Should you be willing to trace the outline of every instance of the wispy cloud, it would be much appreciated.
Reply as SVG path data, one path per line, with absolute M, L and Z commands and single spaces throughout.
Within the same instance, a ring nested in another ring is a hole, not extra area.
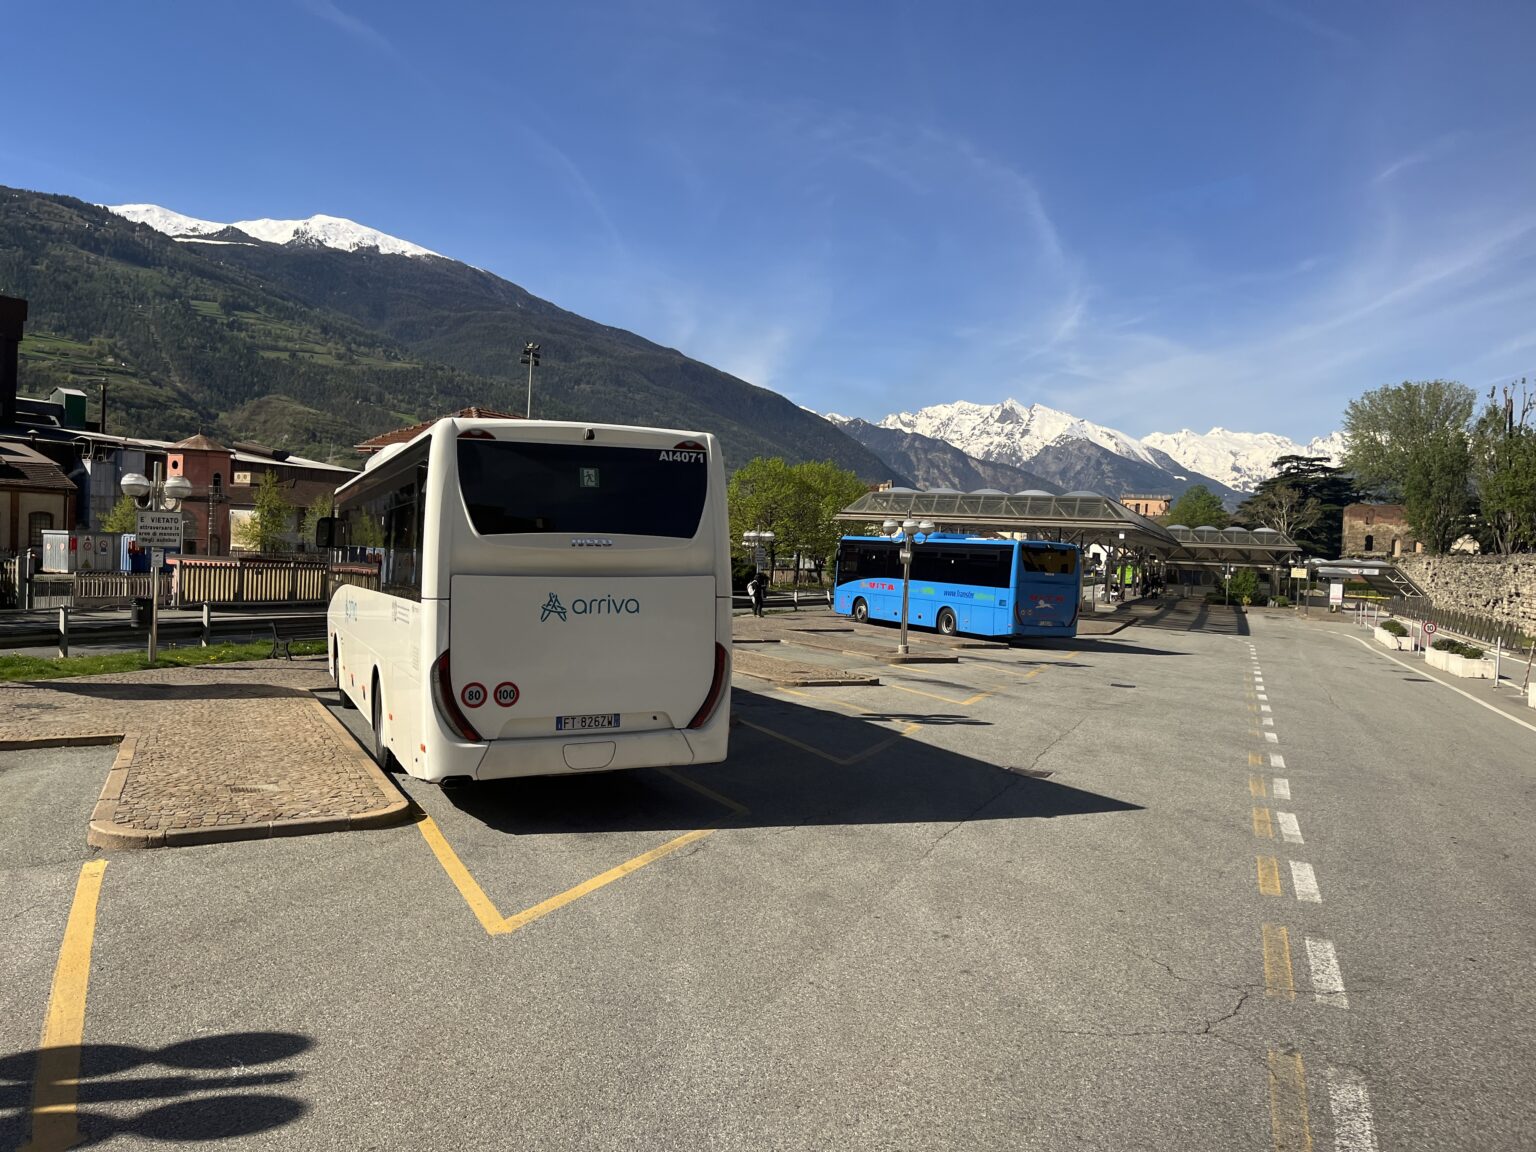
M 313 16 L 329 23 L 345 32 L 348 36 L 372 49 L 393 57 L 399 56 L 399 52 L 391 41 L 374 27 L 363 20 L 344 11 L 331 0 L 300 0 L 301 6 Z
M 1427 149 L 1410 153 L 1390 163 L 1374 176 L 1372 182 L 1378 184 L 1388 181 L 1406 169 L 1426 162 L 1432 157 L 1432 152 Z
M 1318 38 L 1326 40 L 1337 45 L 1353 47 L 1358 43 L 1356 38 L 1337 28 L 1277 0 L 1249 0 L 1251 6 L 1282 22 L 1303 30 Z

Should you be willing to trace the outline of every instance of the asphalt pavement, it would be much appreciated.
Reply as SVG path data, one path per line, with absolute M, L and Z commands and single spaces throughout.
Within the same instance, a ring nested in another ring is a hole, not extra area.
M 879 667 L 879 686 L 790 689 L 737 679 L 731 760 L 715 766 L 441 788 L 399 779 L 420 810 L 417 823 L 372 832 L 102 855 L 84 848 L 84 826 L 113 749 L 0 752 L 0 891 L 18 914 L 0 928 L 0 1148 L 30 1131 L 38 1043 L 83 864 L 104 861 L 83 1023 L 77 1127 L 104 1149 L 198 1140 L 252 1148 L 825 1149 L 1518 1149 L 1536 1146 L 1536 1023 L 1524 979 L 1536 936 L 1536 849 L 1527 829 L 1536 733 L 1390 661 L 1350 627 L 1184 604 L 1113 636 L 962 654 L 959 664 Z M 812 664 L 828 657 L 787 638 L 773 654 Z

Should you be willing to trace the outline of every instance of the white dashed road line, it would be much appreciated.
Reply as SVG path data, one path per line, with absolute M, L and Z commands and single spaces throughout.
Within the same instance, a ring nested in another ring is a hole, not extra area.
M 1334 945 L 1331 941 L 1306 937 L 1306 948 L 1311 970 L 1315 1000 L 1319 1003 L 1347 1009 L 1348 1002 Z
M 1299 827 L 1299 823 L 1295 814 L 1286 812 L 1276 812 L 1276 819 L 1281 829 L 1283 838 L 1286 842 L 1299 844 L 1304 843 Z
M 1270 756 L 1270 766 L 1276 768 L 1285 768 L 1286 764 L 1283 756 L 1277 753 L 1272 753 Z
M 1263 733 L 1266 740 L 1271 743 L 1278 743 L 1278 737 L 1276 733 L 1269 731 Z
M 1291 800 L 1291 795 L 1288 779 L 1276 777 L 1272 782 L 1272 791 L 1273 795 L 1276 799 Z
M 1369 1096 L 1363 1081 L 1357 1074 L 1330 1067 L 1328 1073 L 1329 1097 L 1333 1120 L 1335 1149 L 1339 1152 L 1377 1152 L 1378 1148 Z
M 1309 863 L 1297 861 L 1289 861 L 1295 894 L 1298 901 L 1321 903 L 1322 899 L 1313 867 Z

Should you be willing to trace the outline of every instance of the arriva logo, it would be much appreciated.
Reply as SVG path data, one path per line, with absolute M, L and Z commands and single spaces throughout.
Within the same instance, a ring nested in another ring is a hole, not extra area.
M 568 609 L 562 604 L 557 594 L 550 593 L 548 599 L 541 607 L 541 622 L 546 621 L 552 613 L 565 622 L 568 613 L 578 615 L 601 615 L 640 614 L 639 600 L 633 597 L 620 599 L 610 596 L 573 599 Z

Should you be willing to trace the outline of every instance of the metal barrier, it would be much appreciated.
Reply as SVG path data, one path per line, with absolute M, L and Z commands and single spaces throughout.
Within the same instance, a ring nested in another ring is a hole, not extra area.
M 176 606 L 203 603 L 224 604 L 329 602 L 331 565 L 324 563 L 189 557 L 182 556 L 169 558 L 176 571 L 174 602 Z
M 1528 648 L 1533 640 L 1533 636 L 1508 620 L 1476 613 L 1439 607 L 1423 597 L 1398 597 L 1389 602 L 1388 609 L 1393 615 L 1414 620 L 1432 620 L 1438 628 L 1474 640 L 1487 647 L 1498 645 L 1505 650 Z

